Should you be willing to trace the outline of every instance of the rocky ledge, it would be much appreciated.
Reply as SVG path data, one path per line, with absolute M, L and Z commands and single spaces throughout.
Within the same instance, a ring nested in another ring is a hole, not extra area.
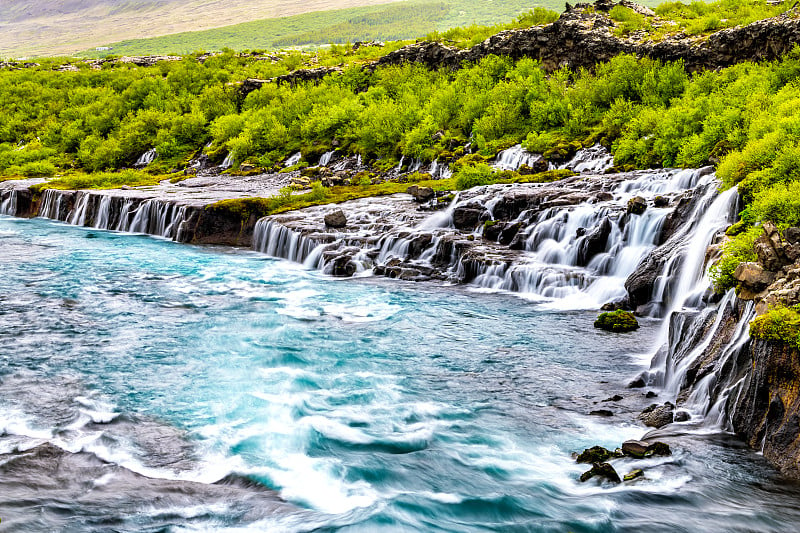
M 661 41 L 648 40 L 646 35 L 634 33 L 627 37 L 619 37 L 613 34 L 616 24 L 607 14 L 616 5 L 625 6 L 647 17 L 656 17 L 652 10 L 626 0 L 616 3 L 610 0 L 599 0 L 593 4 L 581 3 L 569 6 L 555 23 L 525 29 L 504 31 L 469 49 L 463 50 L 435 42 L 426 41 L 413 44 L 390 53 L 363 68 L 372 71 L 382 66 L 410 63 L 422 64 L 433 69 L 445 68 L 458 69 L 465 63 L 475 62 L 490 55 L 496 55 L 514 58 L 530 57 L 541 61 L 543 68 L 550 71 L 563 67 L 572 69 L 591 68 L 620 54 L 629 54 L 665 61 L 683 61 L 688 71 L 722 68 L 746 61 L 765 61 L 778 59 L 800 42 L 800 19 L 794 9 L 782 15 L 743 26 L 722 30 L 704 38 L 689 38 L 682 34 L 667 37 Z M 275 80 L 247 80 L 241 88 L 245 94 L 268 82 L 291 83 L 302 81 L 315 81 L 339 69 L 301 69 Z

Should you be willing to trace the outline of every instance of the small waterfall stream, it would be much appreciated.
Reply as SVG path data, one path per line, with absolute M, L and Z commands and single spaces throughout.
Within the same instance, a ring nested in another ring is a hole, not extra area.
M 149 234 L 183 242 L 188 234 L 189 219 L 191 214 L 187 206 L 181 206 L 168 201 L 156 199 L 144 199 L 84 191 L 65 191 L 46 189 L 43 194 L 39 216 L 68 223 L 68 224 L 106 230 Z
M 6 215 L 13 216 L 16 214 L 17 210 L 18 199 L 16 191 L 13 190 L 9 192 L 7 197 L 0 202 L 0 215 Z
M 157 152 L 155 148 L 152 148 L 141 155 L 137 160 L 134 165 L 136 167 L 145 167 L 152 163 L 157 157 Z

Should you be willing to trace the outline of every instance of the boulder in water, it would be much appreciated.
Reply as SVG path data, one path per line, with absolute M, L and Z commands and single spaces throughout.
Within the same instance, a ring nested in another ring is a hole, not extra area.
M 631 457 L 639 459 L 652 456 L 667 456 L 671 455 L 671 449 L 667 444 L 659 441 L 655 442 L 630 440 L 623 443 L 621 449 L 623 454 Z
M 601 463 L 614 458 L 618 458 L 622 456 L 622 454 L 615 451 L 613 452 L 601 446 L 595 446 L 590 448 L 586 449 L 577 456 L 576 461 L 578 463 Z
M 623 477 L 624 482 L 625 481 L 630 481 L 637 478 L 645 476 L 644 475 L 644 473 L 642 469 L 634 469 Z
M 631 198 L 628 202 L 627 207 L 627 211 L 629 214 L 640 215 L 644 213 L 647 209 L 647 201 L 643 197 L 638 196 Z
M 324 221 L 326 226 L 334 228 L 344 228 L 347 224 L 347 217 L 341 209 L 337 210 L 329 213 L 324 216 Z
M 594 327 L 608 331 L 617 332 L 627 332 L 635 330 L 639 328 L 638 322 L 633 314 L 627 311 L 621 310 L 603 313 L 594 321 Z
M 594 463 L 591 469 L 580 476 L 580 481 L 585 482 L 594 477 L 599 477 L 604 478 L 613 483 L 620 483 L 621 479 L 613 466 L 608 463 L 602 462 L 604 463 Z
M 614 416 L 614 414 L 611 410 L 605 409 L 601 409 L 597 410 L 594 410 L 589 413 L 592 416 L 597 416 L 610 417 Z
M 653 404 L 644 410 L 637 418 L 650 427 L 660 428 L 666 426 L 674 421 L 674 412 L 675 406 L 669 402 L 667 402 L 662 405 Z
M 691 419 L 691 415 L 686 411 L 681 410 L 683 411 L 679 411 L 674 414 L 674 422 L 685 422 L 690 420 Z

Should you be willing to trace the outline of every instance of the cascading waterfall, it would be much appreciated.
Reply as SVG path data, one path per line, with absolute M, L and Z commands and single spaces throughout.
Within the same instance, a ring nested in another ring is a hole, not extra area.
M 219 167 L 220 169 L 225 170 L 231 168 L 233 165 L 235 155 L 233 152 L 229 152 Z
M 321 156 L 321 157 L 319 161 L 319 166 L 328 166 L 333 157 L 335 153 L 335 151 L 330 151 L 325 153 Z
M 152 148 L 144 153 L 139 157 L 134 165 L 136 167 L 144 167 L 149 165 L 155 160 L 157 156 L 157 152 L 155 148 Z
M 493 165 L 496 168 L 500 170 L 511 170 L 516 171 L 523 165 L 531 166 L 535 163 L 542 159 L 541 155 L 530 153 L 518 144 L 499 153 Z
M 266 218 L 262 218 L 255 224 L 252 249 L 271 256 L 282 258 L 299 263 L 303 263 L 317 246 L 316 242 L 278 223 Z
M 0 203 L 0 214 L 5 215 L 14 216 L 17 211 L 17 206 L 18 202 L 17 191 L 11 190 L 7 198 Z
M 298 164 L 301 160 L 302 156 L 302 152 L 297 152 L 289 157 L 286 161 L 284 166 L 287 167 L 291 167 Z
M 149 234 L 183 242 L 190 213 L 187 207 L 156 199 L 142 200 L 135 198 L 79 191 L 61 191 L 48 189 L 44 191 L 39 216 L 68 223 L 72 225 L 90 227 L 98 229 Z M 69 202 L 74 199 L 73 206 L 69 209 Z
M 358 272 L 398 260 L 412 266 L 433 269 L 454 282 L 466 282 L 483 289 L 513 291 L 533 299 L 546 300 L 546 306 L 562 309 L 592 309 L 627 296 L 625 281 L 637 267 L 658 246 L 663 225 L 673 208 L 649 206 L 641 215 L 627 212 L 627 203 L 637 195 L 652 203 L 655 197 L 667 194 L 673 197 L 692 189 L 699 198 L 693 215 L 684 225 L 680 239 L 690 242 L 697 227 L 702 233 L 709 227 L 713 228 L 709 236 L 719 228 L 717 221 L 709 218 L 717 211 L 708 208 L 716 195 L 716 179 L 708 168 L 694 170 L 663 170 L 635 173 L 625 180 L 609 180 L 613 187 L 606 201 L 522 212 L 513 222 L 521 226 L 518 236 L 523 240 L 521 252 L 511 260 L 479 261 L 464 256 L 452 242 L 458 235 L 453 222 L 454 211 L 461 205 L 479 205 L 492 215 L 499 199 L 497 190 L 490 188 L 480 194 L 454 199 L 447 210 L 440 211 L 411 226 L 397 225 L 389 230 L 376 226 L 371 240 L 364 232 L 323 232 L 326 237 L 322 241 L 305 236 L 303 231 L 294 231 L 271 219 L 260 220 L 255 232 L 254 248 L 274 256 L 302 262 L 308 267 L 326 270 L 329 262 L 338 257 L 335 252 L 348 253 Z M 665 284 L 676 285 L 675 272 L 664 273 Z M 474 241 L 482 238 L 480 225 L 470 238 Z M 720 202 L 732 199 L 729 192 Z M 597 153 L 596 156 L 604 160 L 606 153 Z M 688 243 L 678 249 L 684 252 Z M 666 289 L 662 297 L 668 298 Z

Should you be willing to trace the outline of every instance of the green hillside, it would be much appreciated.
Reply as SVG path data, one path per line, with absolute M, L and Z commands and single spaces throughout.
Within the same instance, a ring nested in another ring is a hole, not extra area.
M 422 37 L 434 32 L 471 24 L 492 25 L 510 20 L 536 7 L 544 7 L 561 12 L 565 4 L 559 0 L 417 0 L 410 0 L 388 5 L 327 11 L 274 19 L 259 20 L 206 31 L 187 32 L 149 39 L 131 40 L 110 44 L 114 49 L 106 52 L 88 51 L 80 55 L 94 57 L 111 54 L 118 55 L 141 55 L 170 53 L 185 54 L 200 50 L 213 51 L 228 48 L 239 50 L 268 49 L 298 46 L 377 40 L 400 40 Z

